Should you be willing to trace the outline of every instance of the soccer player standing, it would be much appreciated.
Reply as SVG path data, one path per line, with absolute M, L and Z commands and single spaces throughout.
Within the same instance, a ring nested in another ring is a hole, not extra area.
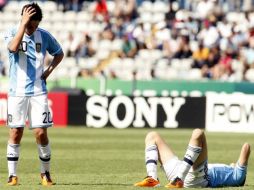
M 28 118 L 30 127 L 33 131 L 38 147 L 38 152 L 41 163 L 41 184 L 47 186 L 53 184 L 50 175 L 50 163 L 51 151 L 47 132 L 47 128 L 53 124 L 48 105 L 46 83 L 47 78 L 58 64 L 60 63 L 64 56 L 62 49 L 59 44 L 51 34 L 44 30 L 37 27 L 42 19 L 42 12 L 40 7 L 35 3 L 25 5 L 22 9 L 21 21 L 18 26 L 8 31 L 4 37 L 8 48 L 10 65 L 9 77 L 10 81 L 9 85 L 8 102 L 8 119 L 7 124 L 10 128 L 9 133 L 9 138 L 7 148 L 7 155 L 9 176 L 8 185 L 18 185 L 17 168 L 20 150 L 20 145 L 26 123 L 26 119 Z M 47 52 L 53 56 L 52 64 L 44 71 L 44 59 Z

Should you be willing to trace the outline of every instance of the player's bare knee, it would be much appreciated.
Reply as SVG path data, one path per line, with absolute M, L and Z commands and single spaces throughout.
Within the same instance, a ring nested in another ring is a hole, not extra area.
M 46 133 L 42 130 L 38 130 L 40 131 L 36 131 L 35 135 L 37 140 L 42 141 L 46 141 L 47 139 L 47 133 Z
M 194 129 L 192 133 L 192 137 L 190 138 L 195 139 L 199 139 L 203 137 L 204 133 L 205 132 L 201 129 L 197 128 L 195 129 Z
M 22 134 L 23 134 L 21 130 L 17 129 L 12 129 L 10 135 L 10 141 L 15 144 L 19 144 L 21 140 L 22 136 Z
M 250 154 L 251 150 L 250 144 L 246 142 L 246 143 L 243 144 L 242 149 L 248 154 Z
M 159 135 L 157 132 L 153 131 L 151 132 L 150 132 L 146 135 L 145 142 L 147 144 L 153 143 L 157 141 L 155 140 L 158 139 Z

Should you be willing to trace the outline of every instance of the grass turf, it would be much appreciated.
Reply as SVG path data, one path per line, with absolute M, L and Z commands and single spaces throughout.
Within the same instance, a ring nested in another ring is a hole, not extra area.
M 70 190 L 84 189 L 91 190 L 118 190 L 122 189 L 127 190 L 142 189 L 133 186 L 133 183 L 143 179 L 146 175 L 144 163 L 144 140 L 146 133 L 152 129 L 126 129 L 122 130 L 110 128 L 95 129 L 79 127 L 70 127 L 65 129 L 59 128 L 53 128 L 49 129 L 49 134 L 52 150 L 52 178 L 57 184 L 49 189 Z M 39 163 L 36 144 L 32 132 L 28 129 L 24 131 L 24 135 L 22 140 L 20 160 L 18 170 L 19 181 L 20 185 L 16 187 L 9 187 L 5 186 L 7 179 L 6 148 L 6 144 L 8 137 L 8 129 L 0 126 L 0 189 L 20 189 L 29 190 L 45 189 L 39 185 L 40 180 L 39 175 Z M 237 160 L 242 143 L 247 141 L 254 147 L 254 141 L 253 134 L 210 133 L 206 133 L 209 149 L 209 162 L 231 163 Z M 191 131 L 192 130 L 160 129 L 154 129 L 167 139 L 167 141 L 174 150 L 177 155 L 181 158 L 185 151 Z M 249 163 L 248 175 L 245 187 L 227 188 L 228 189 L 254 189 L 254 161 L 252 153 Z M 159 169 L 159 177 L 162 185 L 167 183 L 163 172 Z M 167 189 L 163 187 L 155 189 Z

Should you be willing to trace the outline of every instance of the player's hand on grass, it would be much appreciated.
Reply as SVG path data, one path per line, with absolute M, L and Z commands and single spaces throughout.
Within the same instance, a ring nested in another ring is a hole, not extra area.
M 21 22 L 23 25 L 27 26 L 27 25 L 29 22 L 31 18 L 35 13 L 36 15 L 36 13 L 35 9 L 30 6 L 31 7 L 28 7 L 24 8 Z

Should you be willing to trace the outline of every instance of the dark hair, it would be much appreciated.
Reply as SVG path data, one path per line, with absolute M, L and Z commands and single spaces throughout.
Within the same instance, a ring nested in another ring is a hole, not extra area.
M 41 21 L 43 16 L 42 13 L 42 11 L 39 5 L 38 4 L 33 2 L 34 3 L 32 3 L 25 5 L 24 6 L 22 9 L 21 15 L 23 15 L 24 9 L 30 7 L 34 8 L 36 13 L 31 17 L 31 20 L 37 21 Z

